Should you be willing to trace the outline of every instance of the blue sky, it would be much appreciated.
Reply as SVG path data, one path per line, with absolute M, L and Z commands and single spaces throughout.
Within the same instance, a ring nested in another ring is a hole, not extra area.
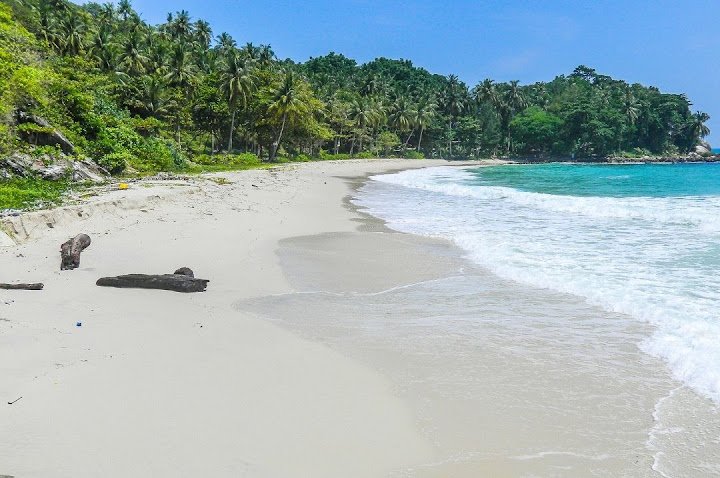
M 711 143 L 720 147 L 720 36 L 717 32 L 717 21 L 720 16 L 720 0 L 484 0 L 384 0 L 176 0 L 172 1 L 134 0 L 132 4 L 146 22 L 163 22 L 168 11 L 187 9 L 193 17 L 209 20 L 216 34 L 226 30 L 240 43 L 271 44 L 278 56 L 300 61 L 334 51 L 364 62 L 379 56 L 408 59 L 434 73 L 447 74 L 454 73 L 471 86 L 487 77 L 501 81 L 517 79 L 524 83 L 551 79 L 558 74 L 569 73 L 579 64 L 585 64 L 614 77 L 659 87 L 663 91 L 687 94 L 694 107 L 710 113 Z

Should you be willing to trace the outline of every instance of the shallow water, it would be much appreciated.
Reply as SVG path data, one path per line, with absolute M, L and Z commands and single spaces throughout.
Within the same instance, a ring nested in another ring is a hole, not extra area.
M 652 468 L 663 469 L 671 476 L 706 476 L 710 470 L 717 473 L 717 445 L 707 447 L 708 436 L 691 428 L 699 419 L 706 430 L 720 425 L 705 399 L 680 393 L 661 361 L 641 351 L 636 344 L 650 333 L 650 325 L 621 314 L 608 312 L 576 296 L 525 286 L 499 277 L 462 260 L 460 250 L 412 236 L 358 233 L 304 237 L 283 241 L 278 253 L 287 277 L 297 293 L 238 302 L 237 308 L 273 321 L 301 335 L 326 344 L 386 375 L 399 395 L 409 403 L 418 419 L 418 426 L 435 447 L 436 459 L 410 469 L 396 470 L 397 477 L 486 476 L 662 476 Z M 354 254 L 359 245 L 387 254 Z M 416 282 L 402 272 L 415 269 L 421 273 Z M 682 407 L 686 415 L 680 418 L 669 411 Z M 363 281 L 347 272 L 361 270 Z M 686 419 L 694 413 L 696 421 Z
M 361 190 L 357 203 L 399 231 L 449 239 L 465 249 L 472 260 L 508 279 L 538 287 L 574 294 L 610 311 L 624 313 L 654 325 L 653 334 L 642 341 L 643 350 L 664 359 L 675 376 L 700 394 L 720 403 L 720 276 L 716 273 L 720 267 L 720 165 L 710 164 L 612 166 L 558 164 L 467 169 L 433 168 L 376 177 Z

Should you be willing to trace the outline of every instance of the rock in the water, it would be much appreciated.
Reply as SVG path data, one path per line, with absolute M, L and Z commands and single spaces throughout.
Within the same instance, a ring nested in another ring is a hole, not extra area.
M 62 151 L 67 154 L 73 154 L 75 147 L 59 130 L 55 128 L 45 119 L 39 116 L 21 111 L 17 115 L 17 119 L 18 123 L 30 123 L 35 125 L 39 128 L 35 129 L 25 130 L 20 133 L 22 138 L 32 144 L 43 146 L 59 146 Z

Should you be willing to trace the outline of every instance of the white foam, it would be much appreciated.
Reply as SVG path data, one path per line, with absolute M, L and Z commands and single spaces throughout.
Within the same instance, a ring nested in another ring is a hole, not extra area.
M 357 202 L 371 213 L 386 220 L 395 230 L 450 239 L 468 251 L 469 257 L 503 277 L 535 286 L 578 295 L 611 311 L 628 314 L 656 325 L 656 331 L 642 346 L 643 350 L 665 359 L 674 375 L 700 393 L 720 403 L 720 323 L 717 312 L 720 301 L 720 276 L 715 270 L 720 267 L 720 197 L 637 198 L 575 197 L 526 192 L 504 187 L 473 185 L 474 174 L 460 168 L 430 168 L 374 177 L 362 190 Z

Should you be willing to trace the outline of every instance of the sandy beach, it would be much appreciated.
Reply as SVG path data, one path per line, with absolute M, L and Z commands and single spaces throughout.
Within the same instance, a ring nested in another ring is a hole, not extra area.
M 110 190 L 65 207 L 4 219 L 3 226 L 18 243 L 2 235 L 0 282 L 44 282 L 44 291 L 0 291 L 0 475 L 19 477 L 171 476 L 286 477 L 664 476 L 653 470 L 659 461 L 687 476 L 703 476 L 717 460 L 715 448 L 701 448 L 704 432 L 720 420 L 708 403 L 673 381 L 662 361 L 641 352 L 637 345 L 650 333 L 647 325 L 590 305 L 578 297 L 525 286 L 498 277 L 468 261 L 460 249 L 444 240 L 397 233 L 353 204 L 366 175 L 449 164 L 430 160 L 355 160 L 320 162 L 172 180 L 145 180 L 131 183 L 129 190 Z M 98 277 L 132 273 L 169 273 L 182 266 L 192 267 L 197 277 L 211 280 L 207 292 L 196 294 L 96 287 Z M 59 244 L 82 231 L 93 238 L 78 270 L 60 272 Z M 691 417 L 668 415 L 669 410 L 690 410 Z
M 139 476 L 380 476 L 431 458 L 432 451 L 409 410 L 384 376 L 318 343 L 303 339 L 266 321 L 243 315 L 231 307 L 235 301 L 293 291 L 275 255 L 279 242 L 290 237 L 356 231 L 358 215 L 344 205 L 350 178 L 390 170 L 428 166 L 442 162 L 381 160 L 305 164 L 275 169 L 221 174 L 222 181 L 203 179 L 133 183 L 129 190 L 106 193 L 79 205 L 24 215 L 5 225 L 21 242 L 12 246 L 6 237 L 0 252 L 2 281 L 44 281 L 45 291 L 0 291 L 0 397 L 0 474 L 26 477 Z M 211 280 L 207 293 L 188 295 L 162 291 L 105 289 L 94 286 L 97 277 L 137 272 L 164 273 L 189 265 L 199 277 Z M 59 272 L 59 244 L 80 231 L 90 235 L 93 243 L 83 254 L 80 270 Z M 407 281 L 415 272 L 399 270 L 384 286 Z

